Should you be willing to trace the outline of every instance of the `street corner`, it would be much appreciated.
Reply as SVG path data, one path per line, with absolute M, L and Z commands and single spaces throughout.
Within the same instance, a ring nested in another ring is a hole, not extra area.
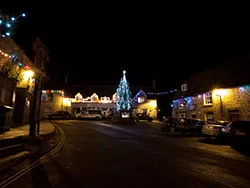
M 41 137 L 45 139 L 52 136 L 56 134 L 56 128 L 55 124 L 49 121 L 43 121 L 41 122 L 40 123 L 40 129 L 39 134 Z

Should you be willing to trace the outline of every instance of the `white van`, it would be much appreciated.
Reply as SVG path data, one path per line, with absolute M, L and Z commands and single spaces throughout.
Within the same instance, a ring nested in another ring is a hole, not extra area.
M 102 120 L 103 118 L 103 117 L 101 113 L 101 110 L 85 110 L 80 112 L 76 114 L 75 115 L 76 119 L 80 120 L 83 119 L 87 119 Z

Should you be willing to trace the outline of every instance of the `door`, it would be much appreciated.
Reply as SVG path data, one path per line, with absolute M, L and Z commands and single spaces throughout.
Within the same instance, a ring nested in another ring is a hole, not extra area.
M 240 120 L 240 115 L 239 110 L 230 110 L 228 111 L 229 115 L 229 120 L 231 121 L 235 121 Z

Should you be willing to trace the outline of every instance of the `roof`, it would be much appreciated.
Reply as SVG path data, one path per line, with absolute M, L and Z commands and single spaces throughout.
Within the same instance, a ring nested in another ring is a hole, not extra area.
M 175 99 L 179 98 L 183 96 L 191 96 L 209 91 L 216 88 L 223 88 L 236 87 L 238 86 L 250 84 L 249 69 L 250 71 L 250 62 L 248 57 L 244 57 L 246 58 L 237 59 L 231 60 L 233 61 L 226 62 L 210 70 L 201 72 L 190 77 L 187 82 L 187 91 L 183 92 L 182 91 L 178 91 L 174 97 Z
M 66 90 L 65 88 L 65 96 L 72 98 L 79 92 L 84 97 L 88 97 L 95 93 L 100 97 L 106 96 L 108 97 L 112 97 L 115 92 L 116 94 L 116 90 L 118 86 L 114 85 L 71 85 L 73 86 L 69 86 Z M 134 96 L 141 90 L 145 91 L 146 92 L 151 90 L 151 87 L 143 86 L 130 86 L 130 90 L 132 94 L 132 96 Z
M 45 76 L 47 75 L 43 72 L 37 67 L 34 64 L 26 55 L 23 51 L 16 43 L 11 37 L 5 37 L 7 38 L 2 38 L 0 41 L 0 50 L 4 51 L 6 53 L 11 54 L 15 53 L 19 55 L 20 61 L 21 61 L 25 64 L 29 66 L 37 73 L 42 74 L 40 75 Z

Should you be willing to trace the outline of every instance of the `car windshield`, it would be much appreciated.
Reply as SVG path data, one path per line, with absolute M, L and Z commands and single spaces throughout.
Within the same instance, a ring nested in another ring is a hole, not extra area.
M 209 124 L 221 125 L 225 126 L 230 122 L 228 121 L 217 121 L 213 123 L 211 123 Z

